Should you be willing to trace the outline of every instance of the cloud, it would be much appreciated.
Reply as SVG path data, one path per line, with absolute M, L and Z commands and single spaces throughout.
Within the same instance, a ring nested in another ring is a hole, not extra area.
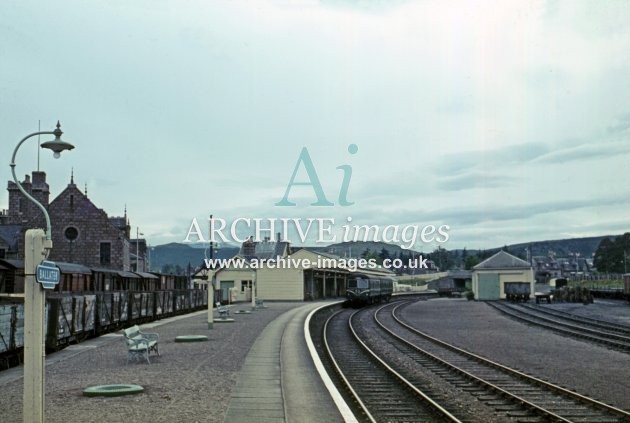
M 0 42 L 4 66 L 0 68 L 0 95 L 4 105 L 0 123 L 8 137 L 18 138 L 41 122 L 44 129 L 60 118 L 77 150 L 55 163 L 41 159 L 55 193 L 66 186 L 72 165 L 80 188 L 87 179 L 90 198 L 111 214 L 121 214 L 126 202 L 133 224 L 177 241 L 192 217 L 205 218 L 210 211 L 227 217 L 261 217 L 352 216 L 364 223 L 396 224 L 445 222 L 507 244 L 523 228 L 536 228 L 537 233 L 568 233 L 590 217 L 615 222 L 618 204 L 602 196 L 620 197 L 630 146 L 630 116 L 626 100 L 630 93 L 630 3 L 595 5 L 585 2 L 516 2 L 492 1 L 472 2 L 341 0 L 299 2 L 271 0 L 258 3 L 190 1 L 185 8 L 172 8 L 168 3 L 138 0 L 131 4 L 111 2 L 91 8 L 76 0 L 53 6 L 31 0 L 25 0 L 4 8 Z M 281 209 L 273 206 L 283 195 L 300 150 L 308 146 L 327 197 L 337 204 L 342 175 L 336 166 L 346 164 L 354 167 L 347 198 L 356 203 L 353 207 L 313 208 L 313 191 L 307 186 L 290 194 L 305 207 Z M 35 163 L 34 149 L 21 151 L 20 173 L 25 174 Z M 0 157 L 9 156 L 14 143 L 0 144 Z M 349 143 L 360 145 L 358 155 L 347 154 Z M 56 27 L 46 24 L 53 13 L 59 19 Z M 555 227 L 538 223 L 558 217 Z M 43 63 L 73 63 L 52 69 Z
M 436 186 L 437 189 L 447 191 L 459 191 L 471 189 L 488 189 L 502 187 L 507 187 L 515 183 L 519 178 L 514 177 L 504 174 L 498 174 L 491 172 L 482 172 L 477 170 L 467 173 L 454 176 L 448 176 L 437 181 Z
M 537 163 L 565 163 L 571 161 L 581 161 L 598 159 L 612 157 L 622 154 L 626 154 L 630 153 L 630 139 L 618 139 L 616 140 L 608 140 L 601 143 L 594 142 L 589 144 L 581 144 L 557 150 L 541 156 L 532 162 Z
M 625 134 L 630 133 L 630 113 L 623 115 L 618 117 L 616 121 L 613 124 L 609 125 L 607 129 L 608 133 L 613 135 L 620 134 Z
M 433 167 L 434 174 L 464 174 L 474 169 L 484 169 L 493 168 L 510 165 L 516 163 L 520 164 L 533 161 L 536 159 L 549 152 L 549 146 L 545 144 L 537 142 L 532 142 L 505 146 L 493 149 L 475 150 L 458 153 L 443 155 Z
M 492 175 L 501 175 L 500 170 L 513 170 L 515 165 L 522 166 L 554 163 L 555 164 L 580 161 L 597 160 L 608 158 L 630 153 L 630 115 L 622 115 L 616 119 L 615 123 L 607 127 L 605 134 L 598 134 L 587 137 L 567 139 L 554 142 L 534 142 L 515 144 L 492 149 L 476 150 L 442 155 L 432 167 L 433 174 L 439 178 L 438 187 L 447 191 L 468 189 L 482 187 L 490 188 L 508 185 L 508 180 L 498 181 Z M 515 182 L 518 178 L 511 178 L 511 182 Z

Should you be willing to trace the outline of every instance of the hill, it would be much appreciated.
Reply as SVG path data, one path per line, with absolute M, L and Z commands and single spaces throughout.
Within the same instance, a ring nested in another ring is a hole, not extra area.
M 522 258 L 527 258 L 527 248 L 532 256 L 545 256 L 552 253 L 557 257 L 570 257 L 576 254 L 583 258 L 591 258 L 602 240 L 606 238 L 614 238 L 616 234 L 592 237 L 537 241 L 509 245 L 486 250 L 465 249 L 443 250 L 438 254 L 434 251 L 413 251 L 414 254 L 423 254 L 445 268 L 463 268 L 466 256 L 477 255 L 481 258 L 486 258 L 502 249 Z M 183 271 L 190 264 L 194 268 L 201 264 L 207 253 L 205 248 L 201 248 L 199 244 L 170 243 L 162 245 L 151 247 L 150 258 L 151 271 L 162 271 L 165 266 L 171 266 L 170 271 L 175 271 L 176 266 Z M 413 250 L 406 250 L 397 245 L 380 242 L 359 242 L 337 243 L 322 247 L 304 247 L 311 250 L 330 253 L 345 257 L 359 258 L 367 250 L 378 255 L 384 249 L 388 251 L 390 257 L 409 256 Z M 238 253 L 240 247 L 227 245 L 218 250 L 214 257 L 224 259 L 232 257 Z
M 552 253 L 557 257 L 569 257 L 577 253 L 581 257 L 590 259 L 602 240 L 606 238 L 613 239 L 616 235 L 601 236 L 555 240 L 538 241 L 532 242 L 509 245 L 508 248 L 513 255 L 520 251 L 524 251 L 530 247 L 532 256 L 546 256 Z
M 326 252 L 332 254 L 344 257 L 352 257 L 357 258 L 361 257 L 364 252 L 369 251 L 378 254 L 384 249 L 388 251 L 390 257 L 396 257 L 402 252 L 406 255 L 412 251 L 416 254 L 421 254 L 420 252 L 404 249 L 397 245 L 383 242 L 368 242 L 358 241 L 356 242 L 346 242 L 333 244 L 323 247 L 305 247 L 310 250 Z
M 182 273 L 187 267 L 190 264 L 193 269 L 202 264 L 205 257 L 208 254 L 206 248 L 201 248 L 197 245 L 193 247 L 191 244 L 173 243 L 161 245 L 150 248 L 149 260 L 151 271 L 163 271 L 167 265 L 167 273 L 173 272 L 178 274 Z M 225 247 L 218 249 L 213 258 L 229 258 L 238 253 L 239 247 Z

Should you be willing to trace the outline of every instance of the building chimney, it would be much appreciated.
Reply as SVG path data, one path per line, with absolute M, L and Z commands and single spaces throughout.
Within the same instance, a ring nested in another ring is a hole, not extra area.
M 46 173 L 42 171 L 33 171 L 32 174 L 32 178 L 33 184 L 45 184 L 46 182 Z
M 244 256 L 255 256 L 255 253 L 256 245 L 250 236 L 250 238 L 242 244 L 242 252 Z
M 46 173 L 39 171 L 32 171 L 32 193 L 33 197 L 37 199 L 40 203 L 46 207 L 49 205 L 49 197 L 50 193 L 49 190 L 49 186 L 46 182 Z

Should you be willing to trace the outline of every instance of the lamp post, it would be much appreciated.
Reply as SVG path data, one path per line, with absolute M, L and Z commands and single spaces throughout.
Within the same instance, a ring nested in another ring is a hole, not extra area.
M 14 181 L 22 194 L 39 208 L 44 215 L 46 223 L 46 231 L 39 229 L 28 229 L 25 234 L 24 257 L 25 290 L 24 295 L 24 367 L 23 420 L 26 423 L 44 422 L 44 403 L 45 383 L 44 360 L 45 356 L 44 341 L 44 326 L 45 292 L 41 286 L 35 283 L 36 268 L 48 255 L 52 247 L 52 239 L 50 218 L 45 207 L 25 190 L 20 183 L 15 172 L 15 159 L 19 148 L 29 138 L 40 135 L 55 135 L 55 140 L 42 143 L 41 147 L 54 151 L 53 157 L 58 158 L 63 150 L 71 150 L 75 146 L 61 140 L 62 132 L 58 121 L 56 129 L 52 131 L 39 131 L 28 135 L 21 140 L 15 148 L 10 165 Z
M 213 329 L 213 323 L 214 319 L 213 315 L 213 311 L 215 300 L 216 274 L 217 269 L 214 263 L 214 253 L 218 251 L 219 248 L 215 249 L 214 242 L 210 241 L 209 244 L 209 260 L 204 261 L 206 272 L 204 275 L 207 281 L 208 299 L 208 312 L 207 323 L 208 329 Z M 212 223 L 213 216 L 214 215 L 210 214 L 209 219 Z M 208 280 L 207 273 L 211 272 L 210 280 Z M 205 255 L 205 251 L 204 254 L 205 258 L 208 259 Z
M 252 278 L 251 297 L 251 304 L 252 310 L 255 310 L 256 308 L 255 296 L 256 282 L 257 273 L 255 269 L 252 273 Z

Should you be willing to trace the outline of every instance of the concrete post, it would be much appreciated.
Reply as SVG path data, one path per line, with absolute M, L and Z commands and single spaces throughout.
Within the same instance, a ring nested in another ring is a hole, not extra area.
M 216 279 L 214 275 L 214 271 L 212 271 L 212 276 L 210 280 L 208 280 L 207 288 L 208 292 L 208 317 L 207 319 L 208 329 L 213 329 L 213 319 L 214 297 L 214 287 Z
M 255 310 L 256 308 L 255 297 L 256 281 L 256 277 L 257 273 L 255 272 L 253 273 L 252 274 L 252 279 L 251 298 L 251 306 L 252 310 Z
M 25 274 L 24 319 L 24 380 L 23 403 L 23 423 L 44 423 L 45 373 L 45 349 L 44 338 L 45 334 L 44 323 L 45 301 L 45 291 L 35 280 L 36 268 L 46 256 L 46 248 L 51 249 L 52 241 L 46 239 L 45 232 L 41 229 L 28 229 L 25 236 L 25 253 L 24 270 Z

